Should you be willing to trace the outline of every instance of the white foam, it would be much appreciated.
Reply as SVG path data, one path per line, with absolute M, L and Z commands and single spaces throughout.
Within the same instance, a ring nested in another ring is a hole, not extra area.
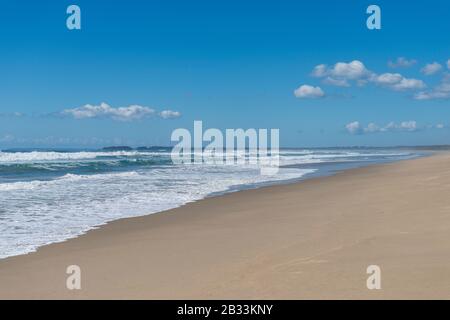
M 212 193 L 227 191 L 230 187 L 246 184 L 254 184 L 298 178 L 315 170 L 297 169 L 280 169 L 279 174 L 273 177 L 261 176 L 256 168 L 249 168 L 233 166 L 224 166 L 182 165 L 143 171 L 89 175 L 80 175 L 68 174 L 62 177 L 48 181 L 17 182 L 0 184 L 0 194 L 1 210 L 8 214 L 1 214 L 2 222 L 0 226 L 0 258 L 30 252 L 45 244 L 62 241 L 79 235 L 97 226 L 116 219 L 149 214 L 177 207 L 189 202 L 204 198 Z
M 161 155 L 161 153 L 149 152 L 127 151 L 101 152 L 43 152 L 39 151 L 27 152 L 4 152 L 0 151 L 0 163 L 30 163 L 44 161 L 53 161 L 57 160 L 61 161 L 81 160 L 96 159 L 100 157 L 124 157 L 128 156 L 149 155 Z
M 124 172 L 113 172 L 97 174 L 67 174 L 48 180 L 21 181 L 0 183 L 0 258 L 30 252 L 45 244 L 62 241 L 79 235 L 97 226 L 116 219 L 144 215 L 178 207 L 184 204 L 204 198 L 213 193 L 228 192 L 236 186 L 265 184 L 300 178 L 315 171 L 314 169 L 288 168 L 280 168 L 278 174 L 271 176 L 261 175 L 258 166 L 240 165 L 167 165 L 135 167 Z M 0 166 L 10 163 L 34 163 L 38 161 L 40 165 L 45 166 L 56 161 L 64 162 L 64 168 L 77 167 L 79 159 L 98 159 L 98 157 L 133 157 L 140 156 L 152 158 L 152 155 L 168 157 L 168 153 L 150 152 L 120 152 L 84 152 L 70 153 L 48 152 L 10 153 L 0 152 Z M 381 156 L 377 154 L 353 152 L 314 152 L 306 150 L 283 150 L 280 157 L 281 165 L 292 164 L 309 164 L 331 161 L 338 158 L 343 158 Z

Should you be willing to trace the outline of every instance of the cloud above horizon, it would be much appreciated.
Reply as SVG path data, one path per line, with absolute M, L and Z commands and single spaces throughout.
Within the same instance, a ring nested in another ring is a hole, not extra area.
M 322 84 L 335 87 L 348 88 L 354 86 L 362 87 L 371 84 L 387 89 L 400 92 L 407 91 L 411 91 L 410 99 L 419 100 L 450 99 L 450 72 L 444 71 L 445 65 L 450 71 L 450 58 L 443 64 L 436 62 L 429 63 L 420 69 L 420 73 L 426 76 L 441 74 L 442 78 L 440 83 L 429 89 L 425 81 L 420 79 L 407 77 L 397 72 L 376 73 L 367 68 L 364 63 L 358 60 L 354 60 L 349 62 L 338 62 L 332 65 L 322 64 L 316 65 L 309 75 L 314 78 L 320 79 Z M 294 95 L 298 98 L 313 98 L 346 96 L 338 93 L 325 94 L 324 90 L 318 86 L 304 84 L 294 91 Z M 389 67 L 394 68 L 405 68 L 410 67 L 418 62 L 413 59 L 408 59 L 401 57 L 393 61 L 388 62 Z
M 374 123 L 370 123 L 366 126 L 363 126 L 359 121 L 355 121 L 348 123 L 345 127 L 347 132 L 353 135 L 358 135 L 375 133 L 392 132 L 414 132 L 418 131 L 422 129 L 443 129 L 447 127 L 443 124 L 430 125 L 423 127 L 419 127 L 416 121 L 411 120 L 409 121 L 404 121 L 399 123 L 391 122 L 383 126 L 378 125 Z
M 433 62 L 433 63 L 426 64 L 421 70 L 422 73 L 427 76 L 435 74 L 443 69 L 442 65 L 437 62 Z
M 378 85 L 384 86 L 396 91 L 411 90 L 422 89 L 426 87 L 426 84 L 422 80 L 410 78 L 404 78 L 401 74 L 397 73 L 385 73 L 380 75 L 373 74 L 369 80 L 369 81 L 374 83 Z
M 330 67 L 325 64 L 321 64 L 314 67 L 310 75 L 317 78 L 322 78 L 324 84 L 342 87 L 351 87 L 351 81 L 355 81 L 358 86 L 363 86 L 370 82 L 396 91 L 415 90 L 426 88 L 426 84 L 422 80 L 411 78 L 407 78 L 399 73 L 388 73 L 378 74 L 369 70 L 364 64 L 364 63 L 358 60 L 354 60 L 350 62 L 339 62 Z M 398 60 L 405 64 L 406 60 Z M 433 66 L 430 69 L 437 67 Z
M 325 93 L 320 87 L 316 86 L 316 87 L 309 85 L 302 85 L 294 91 L 294 95 L 298 98 L 321 98 L 325 96 Z
M 177 111 L 168 110 L 164 110 L 159 113 L 159 116 L 164 119 L 172 119 L 177 118 L 181 116 L 181 113 Z
M 343 87 L 350 87 L 350 86 L 349 82 L 345 79 L 336 79 L 329 76 L 323 80 L 324 85 L 325 84 L 326 84 L 334 86 Z
M 359 121 L 355 121 L 348 124 L 345 127 L 348 133 L 355 135 L 361 134 L 372 133 L 376 133 L 394 131 L 406 131 L 410 132 L 417 131 L 418 129 L 416 121 L 410 120 L 412 121 L 404 121 L 398 124 L 391 122 L 384 126 L 380 126 L 374 123 L 369 123 L 365 128 Z
M 126 107 L 119 107 L 115 108 L 106 103 L 103 102 L 99 105 L 95 105 L 87 104 L 83 106 L 75 108 L 63 110 L 60 114 L 63 116 L 68 116 L 77 119 L 92 119 L 99 118 L 110 119 L 120 121 L 132 121 L 150 117 L 155 115 L 164 119 L 168 119 L 180 117 L 181 115 L 178 111 L 166 110 L 157 113 L 155 109 L 138 105 L 130 105 Z
M 311 73 L 312 76 L 318 78 L 322 78 L 326 77 L 326 81 L 330 84 L 337 84 L 340 86 L 349 86 L 349 80 L 359 80 L 367 78 L 371 75 L 371 73 L 360 60 L 354 60 L 348 63 L 344 62 L 338 62 L 331 67 L 329 67 L 325 64 L 321 64 L 314 67 L 313 71 Z
M 417 93 L 414 95 L 414 99 L 419 100 L 423 100 L 444 99 L 449 99 L 450 97 L 450 74 L 448 74 L 444 76 L 445 77 L 441 80 L 440 84 L 435 87 L 431 90 L 427 91 L 421 91 Z

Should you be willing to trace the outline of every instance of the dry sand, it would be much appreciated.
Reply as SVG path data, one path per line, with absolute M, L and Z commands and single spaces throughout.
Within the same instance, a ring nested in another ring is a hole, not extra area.
M 0 260 L 0 298 L 73 298 L 204 299 L 240 298 L 251 299 L 332 299 L 429 298 L 450 299 L 450 154 L 440 154 L 430 157 L 351 170 L 329 177 L 318 178 L 299 183 L 239 192 L 200 201 L 158 214 L 115 221 L 75 239 L 41 248 L 36 253 Z M 82 290 L 66 290 L 66 266 L 76 264 L 82 269 Z M 381 290 L 368 290 L 366 286 L 366 267 L 377 264 L 381 269 Z

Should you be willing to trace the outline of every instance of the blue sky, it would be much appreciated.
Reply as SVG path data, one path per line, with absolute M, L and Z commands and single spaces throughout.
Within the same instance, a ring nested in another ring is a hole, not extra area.
M 141 145 L 169 145 L 171 131 L 177 128 L 192 128 L 194 120 L 202 120 L 206 128 L 280 128 L 280 145 L 288 147 L 369 145 L 374 146 L 440 144 L 450 144 L 450 71 L 447 65 L 450 55 L 448 1 L 428 0 L 409 3 L 398 1 L 276 1 L 198 0 L 124 1 L 75 0 L 70 1 L 1 1 L 0 20 L 0 147 L 95 147 L 118 144 Z M 380 5 L 382 12 L 382 30 L 367 30 L 365 9 L 371 4 Z M 76 3 L 81 9 L 82 29 L 70 31 L 66 27 L 66 7 Z

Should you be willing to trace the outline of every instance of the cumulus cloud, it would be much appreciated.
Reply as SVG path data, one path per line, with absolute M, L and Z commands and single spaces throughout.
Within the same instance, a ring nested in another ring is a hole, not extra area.
M 309 85 L 302 85 L 294 91 L 294 95 L 298 98 L 320 98 L 325 96 L 324 92 L 320 87 L 316 86 L 316 87 Z
M 436 62 L 434 62 L 432 63 L 426 64 L 421 70 L 421 72 L 425 75 L 432 75 L 442 70 L 442 65 Z
M 341 62 L 336 63 L 330 71 L 331 76 L 336 77 L 334 78 L 350 79 L 354 80 L 363 78 L 371 74 L 370 73 L 362 62 L 357 60 L 355 60 L 349 63 Z
M 181 116 L 181 113 L 177 111 L 168 110 L 164 110 L 159 113 L 159 114 L 161 118 L 166 119 L 170 119 L 177 118 Z
M 345 79 L 337 79 L 330 77 L 328 77 L 324 79 L 323 83 L 335 86 L 344 87 L 348 87 L 350 86 L 349 82 Z
M 391 86 L 390 87 L 395 90 L 399 91 L 408 90 L 413 90 L 422 89 L 426 87 L 425 83 L 421 80 L 417 79 L 410 78 L 412 79 L 404 78 L 401 81 Z
M 360 60 L 354 60 L 350 62 L 338 62 L 330 67 L 325 64 L 321 64 L 314 67 L 311 73 L 312 77 L 323 78 L 323 83 L 329 85 L 341 87 L 347 87 L 351 86 L 351 81 L 355 81 L 359 86 L 365 85 L 372 74 L 365 66 Z
M 392 68 L 407 68 L 412 66 L 416 64 L 417 62 L 416 60 L 412 59 L 407 59 L 403 57 L 399 57 L 394 61 L 390 61 L 388 62 L 388 66 Z
M 379 75 L 373 74 L 370 80 L 376 84 L 388 87 L 394 90 L 400 91 L 405 90 L 411 90 L 422 89 L 426 87 L 425 83 L 422 80 L 405 78 L 401 74 L 397 73 L 386 73 Z
M 399 83 L 403 78 L 403 76 L 401 74 L 397 73 L 383 73 L 385 74 L 377 75 L 373 75 L 373 77 L 371 79 L 374 83 L 382 85 L 391 85 Z
M 399 123 L 391 122 L 384 126 L 380 126 L 374 123 L 369 123 L 365 128 L 357 121 L 352 122 L 346 125 L 345 127 L 348 133 L 355 135 L 358 134 L 366 134 L 373 133 L 390 132 L 395 131 L 400 132 L 404 131 L 409 132 L 413 132 L 419 130 L 418 126 L 416 121 L 410 120 L 412 121 L 404 121 Z
M 337 84 L 342 86 L 342 84 L 347 84 L 346 80 L 355 80 L 362 79 L 368 77 L 371 73 L 360 60 L 354 60 L 350 62 L 337 62 L 334 66 L 330 67 L 324 64 L 317 65 L 312 71 L 312 75 L 320 78 L 325 77 L 329 84 Z
M 362 130 L 361 125 L 358 121 L 354 121 L 354 122 L 349 123 L 345 126 L 347 131 L 351 134 L 358 134 L 362 133 Z
M 312 76 L 317 77 L 323 77 L 327 75 L 328 74 L 328 70 L 327 65 L 323 64 L 321 64 L 316 66 L 315 66 L 311 74 Z
M 368 70 L 362 62 L 358 60 L 355 60 L 348 63 L 344 62 L 338 62 L 332 67 L 328 67 L 324 64 L 318 65 L 312 70 L 312 75 L 316 77 L 324 77 L 323 83 L 327 84 L 344 87 L 350 86 L 349 81 L 354 80 L 358 86 L 363 86 L 369 82 L 384 86 L 397 91 L 423 89 L 426 85 L 422 80 L 405 78 L 405 77 L 398 73 L 384 73 L 379 75 Z
M 76 119 L 97 118 L 111 118 L 115 120 L 121 120 L 126 121 L 138 119 L 151 115 L 155 113 L 154 109 L 137 105 L 132 105 L 125 107 L 114 108 L 107 104 L 103 102 L 99 105 L 95 105 L 87 104 L 81 107 L 71 109 L 67 109 L 62 112 L 63 115 L 71 116 Z
M 415 121 L 405 121 L 398 124 L 397 124 L 393 122 L 389 123 L 386 127 L 382 128 L 382 132 L 383 130 L 383 129 L 387 131 L 393 130 L 408 131 L 415 131 L 418 129 L 417 126 L 417 122 Z
M 61 115 L 68 116 L 79 119 L 107 118 L 120 121 L 129 121 L 141 119 L 155 115 L 156 111 L 152 108 L 138 105 L 132 105 L 125 107 L 119 107 L 115 108 L 103 102 L 99 105 L 95 105 L 87 104 L 78 108 L 68 109 L 61 112 Z M 158 114 L 163 118 L 173 118 L 176 114 L 180 115 L 178 112 L 167 110 Z
M 448 76 L 442 80 L 440 84 L 431 90 L 427 91 L 423 91 L 419 92 L 414 95 L 414 99 L 419 100 L 445 99 L 449 99 L 450 97 L 450 77 Z
M 426 91 L 422 91 L 415 94 L 414 97 L 415 100 L 425 100 L 442 99 L 446 99 L 450 98 L 450 93 L 448 92 L 435 91 L 431 91 L 425 92 Z
M 443 95 L 441 91 L 434 93 L 424 91 L 427 86 L 423 80 L 414 78 L 408 78 L 399 73 L 390 72 L 382 73 L 377 73 L 370 70 L 359 60 L 355 60 L 348 62 L 338 62 L 333 65 L 321 64 L 315 66 L 311 72 L 311 76 L 321 79 L 323 84 L 339 87 L 349 87 L 353 85 L 362 87 L 371 84 L 396 91 L 417 91 L 424 90 L 416 95 L 415 99 L 421 100 L 428 99 L 435 95 L 439 97 Z M 322 88 L 306 85 L 295 90 L 295 95 L 300 98 L 314 98 L 321 97 L 325 95 Z M 416 60 L 410 60 L 400 57 L 394 62 L 390 61 L 390 66 L 394 68 L 404 67 L 408 67 L 416 63 Z M 427 74 L 431 74 L 439 71 L 443 67 L 437 63 L 433 63 L 426 66 L 423 72 Z

